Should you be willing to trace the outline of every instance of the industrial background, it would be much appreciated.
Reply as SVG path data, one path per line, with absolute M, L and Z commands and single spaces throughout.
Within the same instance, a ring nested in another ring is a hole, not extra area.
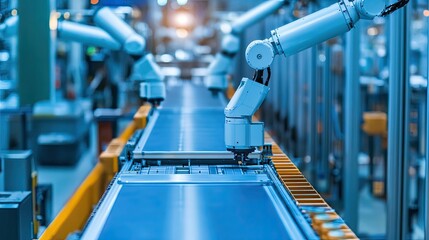
M 428 46 L 429 0 L 245 0 L 0 0 L 0 239 L 429 239 L 429 161 Z

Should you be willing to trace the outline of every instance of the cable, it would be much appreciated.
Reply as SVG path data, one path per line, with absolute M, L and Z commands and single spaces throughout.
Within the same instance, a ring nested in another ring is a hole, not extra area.
M 409 1 L 410 0 L 401 0 L 397 2 L 388 6 L 384 9 L 380 15 L 380 16 L 384 17 L 388 15 L 405 6 Z
M 265 85 L 268 86 L 271 76 L 271 69 L 269 66 L 267 69 L 268 76 L 267 77 L 267 81 L 266 79 Z
M 263 84 L 263 70 L 258 70 L 254 73 L 256 73 L 256 75 L 253 80 L 261 84 Z

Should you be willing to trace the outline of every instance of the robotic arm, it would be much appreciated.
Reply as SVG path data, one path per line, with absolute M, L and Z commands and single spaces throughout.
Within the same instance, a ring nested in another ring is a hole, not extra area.
M 231 32 L 224 36 L 221 43 L 221 52 L 217 54 L 214 61 L 210 65 L 208 69 L 208 75 L 205 80 L 206 86 L 211 90 L 221 90 L 226 89 L 227 85 L 226 75 L 232 62 L 233 58 L 239 49 L 239 42 L 240 40 L 238 35 L 247 28 L 273 13 L 282 7 L 286 2 L 282 0 L 270 0 L 259 5 L 247 12 L 231 24 Z
M 126 52 L 132 55 L 140 55 L 141 57 L 134 63 L 131 79 L 132 80 L 140 82 L 140 97 L 156 105 L 165 99 L 166 91 L 164 81 L 164 77 L 159 67 L 156 63 L 152 54 L 144 52 L 145 42 L 143 38 L 135 32 L 132 28 L 116 15 L 107 7 L 103 7 L 96 12 L 94 18 L 95 23 L 108 33 L 117 41 L 121 44 Z
M 271 32 L 271 37 L 264 40 L 257 40 L 250 43 L 246 50 L 246 59 L 250 67 L 254 68 L 256 72 L 254 79 L 243 78 L 239 87 L 231 100 L 225 109 L 225 143 L 228 150 L 233 152 L 237 159 L 245 160 L 248 154 L 254 151 L 256 147 L 264 145 L 264 126 L 262 122 L 253 123 L 252 118 L 253 114 L 257 111 L 267 95 L 269 90 L 268 85 L 270 70 L 269 66 L 272 64 L 275 55 L 283 54 L 287 56 L 291 55 L 336 36 L 347 32 L 352 29 L 357 22 L 361 19 L 371 19 L 382 14 L 385 8 L 385 0 L 341 0 L 341 1 L 319 11 L 276 29 Z M 264 84 L 262 77 L 264 69 L 268 69 L 268 78 Z
M 118 17 L 108 8 L 101 8 L 95 13 L 94 20 L 99 27 L 90 26 L 68 21 L 59 21 L 57 31 L 58 37 L 64 40 L 73 41 L 105 48 L 112 50 L 123 50 L 129 54 L 141 56 L 134 64 L 131 80 L 140 82 L 140 95 L 143 99 L 155 104 L 157 104 L 165 99 L 165 92 L 164 77 L 161 72 L 159 67 L 155 62 L 152 54 L 145 54 L 144 49 L 146 45 L 144 38 L 137 34 L 131 27 Z M 8 19 L 0 25 L 0 37 L 5 38 L 16 35 L 19 18 L 16 16 Z
M 97 27 L 90 26 L 73 22 L 67 21 L 58 21 L 57 33 L 58 37 L 64 40 L 69 41 L 73 41 L 105 48 L 112 50 L 121 50 L 121 44 L 111 37 L 108 33 Z M 4 23 L 0 24 L 0 38 L 6 38 L 17 35 L 19 18 L 18 16 L 14 16 L 7 19 Z

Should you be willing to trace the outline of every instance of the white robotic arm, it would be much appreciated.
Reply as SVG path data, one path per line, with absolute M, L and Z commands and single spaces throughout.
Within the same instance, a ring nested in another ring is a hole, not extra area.
M 206 86 L 211 90 L 224 90 L 227 86 L 227 81 L 226 76 L 233 60 L 233 58 L 238 51 L 240 46 L 240 40 L 238 35 L 250 26 L 251 26 L 278 10 L 286 3 L 282 0 L 270 0 L 259 5 L 247 12 L 236 20 L 231 25 L 231 32 L 224 36 L 221 43 L 221 52 L 216 54 L 215 59 L 210 65 L 208 69 L 208 74 L 205 80 Z
M 225 109 L 225 141 L 227 149 L 233 152 L 238 159 L 243 159 L 247 158 L 247 154 L 254 151 L 256 147 L 264 145 L 264 136 L 263 123 L 252 123 L 252 117 L 264 100 L 269 90 L 268 86 L 268 79 L 264 84 L 262 78 L 263 69 L 268 69 L 270 76 L 270 71 L 269 67 L 273 61 L 275 55 L 282 54 L 289 56 L 331 38 L 344 33 L 352 29 L 356 22 L 360 19 L 372 19 L 382 13 L 385 8 L 385 0 L 341 0 L 341 1 L 326 8 L 281 27 L 272 31 L 269 39 L 253 41 L 246 49 L 246 59 L 249 65 L 257 71 L 253 80 L 244 78 L 231 100 Z
M 123 50 L 129 54 L 143 56 L 134 63 L 131 79 L 140 83 L 140 95 L 143 99 L 155 104 L 157 104 L 165 99 L 165 92 L 164 77 L 161 72 L 159 67 L 155 62 L 152 54 L 144 54 L 145 40 L 139 35 L 127 24 L 113 13 L 109 8 L 101 8 L 95 13 L 94 20 L 101 28 L 73 22 L 67 21 L 59 21 L 57 30 L 58 38 L 69 41 L 73 41 L 114 50 Z M 0 25 L 0 37 L 5 38 L 16 35 L 19 18 L 16 16 L 8 19 Z
M 95 23 L 103 29 L 122 45 L 125 51 L 133 55 L 141 55 L 142 57 L 134 63 L 131 79 L 140 83 L 140 97 L 156 105 L 165 99 L 166 92 L 164 80 L 164 77 L 159 67 L 156 63 L 152 54 L 148 53 L 144 53 L 145 45 L 146 44 L 143 38 L 139 35 L 127 24 L 123 20 L 117 16 L 107 7 L 99 8 L 94 16 Z
M 97 27 L 90 26 L 73 22 L 67 21 L 61 21 L 58 23 L 57 34 L 58 38 L 68 41 L 73 41 L 81 43 L 95 46 L 105 48 L 112 50 L 121 50 L 121 44 L 111 37 L 108 33 Z
M 121 50 L 121 44 L 111 37 L 108 33 L 97 27 L 90 26 L 73 22 L 67 21 L 58 21 L 57 34 L 58 38 L 68 41 L 73 41 L 105 48 L 112 50 Z M 16 35 L 18 30 L 19 16 L 14 16 L 7 19 L 4 23 L 0 24 L 0 38 L 7 38 Z

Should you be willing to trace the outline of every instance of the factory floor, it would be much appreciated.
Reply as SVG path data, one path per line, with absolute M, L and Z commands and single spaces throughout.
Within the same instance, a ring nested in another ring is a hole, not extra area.
M 37 166 L 38 178 L 38 184 L 52 184 L 52 218 L 55 218 L 62 208 L 94 167 L 98 160 L 98 156 L 96 152 L 96 127 L 94 122 L 90 128 L 91 134 L 90 132 L 89 146 L 82 154 L 79 160 L 72 166 Z
M 41 184 L 52 184 L 52 199 L 52 217 L 55 217 L 73 194 L 74 192 L 83 181 L 95 165 L 97 159 L 91 151 L 88 151 L 83 154 L 81 158 L 76 165 L 72 166 L 37 166 L 38 176 L 38 182 Z
M 359 203 L 359 230 L 360 235 L 365 236 L 371 236 L 371 239 L 382 239 L 382 236 L 384 236 L 386 231 L 386 204 L 385 200 L 374 197 L 370 192 L 369 186 L 368 185 L 361 189 Z

